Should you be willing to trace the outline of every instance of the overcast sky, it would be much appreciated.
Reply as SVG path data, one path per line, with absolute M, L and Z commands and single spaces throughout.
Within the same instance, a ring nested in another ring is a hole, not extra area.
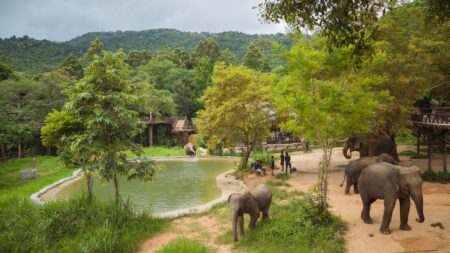
M 15 35 L 20 37 L 24 35 L 39 39 L 47 39 L 57 41 L 65 41 L 81 35 L 87 32 L 102 31 L 132 30 L 136 31 L 157 28 L 174 28 L 182 31 L 203 32 L 239 31 L 252 34 L 256 33 L 261 34 L 285 32 L 285 24 L 262 24 L 258 19 L 258 11 L 252 8 L 263 0 L 0 0 L 0 37 L 5 38 Z

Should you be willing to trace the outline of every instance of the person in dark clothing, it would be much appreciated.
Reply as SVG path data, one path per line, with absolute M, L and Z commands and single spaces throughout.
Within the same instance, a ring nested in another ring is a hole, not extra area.
M 256 174 L 262 176 L 266 175 L 265 174 L 265 173 L 262 167 L 262 162 L 260 160 L 256 160 L 256 162 L 254 164 L 253 168 Z
M 271 165 L 270 163 L 271 175 L 273 177 L 275 177 L 274 171 L 275 167 L 275 163 L 274 156 L 271 156 Z
M 289 173 L 292 173 L 291 160 L 291 158 L 289 154 L 288 155 L 288 151 L 287 153 L 286 151 L 285 158 L 286 174 L 288 174 L 288 166 L 289 168 Z
M 281 151 L 280 158 L 281 171 L 284 171 L 284 167 L 285 157 L 283 153 L 283 151 Z

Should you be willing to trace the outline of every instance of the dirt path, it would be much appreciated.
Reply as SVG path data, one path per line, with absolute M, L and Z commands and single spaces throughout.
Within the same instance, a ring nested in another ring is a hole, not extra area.
M 424 183 L 423 189 L 424 195 L 424 209 L 426 221 L 421 224 L 414 221 L 417 215 L 413 201 L 409 217 L 412 231 L 399 231 L 399 205 L 397 204 L 392 219 L 391 225 L 392 235 L 383 235 L 378 231 L 384 208 L 382 201 L 378 200 L 372 206 L 371 214 L 374 224 L 368 225 L 361 221 L 360 214 L 362 207 L 359 195 L 345 196 L 343 187 L 338 187 L 343 178 L 343 170 L 348 161 L 343 157 L 341 149 L 336 149 L 333 153 L 332 171 L 329 178 L 329 201 L 332 211 L 342 217 L 348 224 L 348 231 L 345 236 L 347 252 L 352 253 L 386 253 L 435 252 L 450 253 L 450 199 L 450 184 Z M 198 240 L 207 245 L 214 248 L 220 253 L 239 251 L 231 245 L 220 243 L 220 237 L 224 231 L 230 230 L 230 219 L 226 205 L 222 205 L 218 209 L 207 214 L 182 218 L 174 220 L 169 231 L 146 241 L 142 246 L 140 252 L 153 252 L 177 237 L 183 237 Z M 296 152 L 291 154 L 292 158 L 292 165 L 298 169 L 287 182 L 293 186 L 288 189 L 293 190 L 305 191 L 317 182 L 317 169 L 321 154 L 318 149 L 310 153 Z M 424 170 L 428 164 L 426 159 L 412 160 L 405 157 L 401 157 L 403 165 L 416 165 Z M 268 181 L 271 176 L 259 177 L 248 175 L 244 179 L 247 184 Z M 442 163 L 440 157 L 436 157 L 433 166 L 439 170 Z M 435 222 L 442 222 L 444 229 L 429 226 Z M 399 147 L 399 152 L 406 150 L 415 150 L 413 146 Z M 355 153 L 353 159 L 358 158 Z

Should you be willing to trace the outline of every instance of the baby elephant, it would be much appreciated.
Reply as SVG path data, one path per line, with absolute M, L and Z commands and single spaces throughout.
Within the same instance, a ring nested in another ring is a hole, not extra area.
M 358 179 L 362 171 L 367 167 L 375 163 L 381 162 L 385 162 L 396 165 L 397 163 L 395 159 L 390 155 L 386 153 L 383 153 L 378 156 L 374 157 L 365 157 L 349 162 L 345 170 L 344 178 L 340 186 L 342 187 L 345 180 L 347 177 L 347 181 L 345 189 L 345 195 L 349 195 L 350 188 L 353 184 L 354 191 L 356 194 L 359 193 L 358 186 Z
M 262 184 L 250 185 L 245 191 L 244 194 L 234 193 L 229 196 L 228 201 L 230 205 L 232 217 L 232 222 L 233 240 L 238 242 L 237 229 L 238 226 L 241 237 L 244 233 L 243 227 L 244 213 L 248 213 L 250 216 L 249 228 L 251 229 L 254 228 L 256 223 L 262 212 L 263 218 L 264 219 L 268 218 L 269 216 L 268 212 L 271 204 L 272 198 L 272 194 L 270 190 L 266 185 Z

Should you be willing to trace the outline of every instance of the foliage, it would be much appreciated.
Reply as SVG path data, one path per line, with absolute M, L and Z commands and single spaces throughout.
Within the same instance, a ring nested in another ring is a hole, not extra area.
M 245 55 L 243 65 L 247 66 L 247 67 L 263 72 L 270 72 L 269 59 L 263 55 L 263 51 L 262 50 L 255 42 L 249 44 L 247 51 Z
M 93 61 L 95 56 L 101 56 L 103 53 L 104 49 L 102 41 L 98 38 L 96 38 L 90 42 L 90 46 L 87 50 L 83 57 L 83 62 L 85 66 L 90 65 L 92 61 Z
M 445 184 L 450 182 L 450 173 L 440 172 L 428 171 L 428 170 L 421 173 L 421 176 L 424 181 L 435 182 L 437 182 Z
M 13 71 L 11 66 L 8 64 L 2 61 L 1 57 L 0 59 L 0 81 L 2 81 L 8 79 L 13 75 Z
M 132 67 L 134 68 L 147 64 L 150 59 L 151 61 L 152 55 L 152 53 L 148 50 L 133 50 L 129 52 L 127 57 L 125 61 L 128 64 Z
M 141 155 L 140 146 L 133 142 L 134 138 L 144 129 L 138 114 L 133 108 L 141 105 L 143 91 L 141 86 L 137 86 L 127 81 L 128 70 L 124 60 L 124 53 L 120 51 L 116 53 L 105 52 L 92 58 L 92 63 L 86 68 L 84 77 L 67 91 L 68 99 L 65 105 L 65 110 L 73 115 L 82 125 L 80 132 L 70 135 L 70 141 L 65 143 L 70 146 L 70 154 L 83 165 L 83 169 L 89 171 L 98 170 L 100 175 L 106 180 L 113 179 L 116 191 L 116 199 L 119 199 L 119 187 L 116 175 L 126 175 L 129 179 L 137 177 L 146 180 L 151 179 L 156 167 L 154 161 L 148 160 L 141 160 L 136 163 L 128 161 L 125 152 L 130 151 L 136 155 Z M 89 51 L 86 55 L 90 56 Z
M 156 251 L 158 253 L 176 253 L 180 252 L 199 253 L 209 253 L 214 252 L 213 250 L 205 246 L 201 243 L 197 241 L 190 240 L 185 238 L 176 238 L 171 241 L 165 246 L 161 249 Z
M 212 37 L 216 40 L 221 49 L 228 49 L 237 56 L 238 60 L 242 60 L 249 42 L 258 39 L 270 42 L 269 43 L 265 43 L 265 50 L 271 47 L 270 41 L 275 41 L 283 44 L 287 43 L 288 39 L 284 34 L 264 35 L 250 35 L 238 32 L 208 33 L 199 33 L 183 32 L 172 29 L 151 29 L 149 30 L 134 32 L 136 31 L 98 32 L 88 33 L 81 36 L 65 42 L 54 42 L 46 40 L 36 40 L 27 36 L 21 37 L 13 37 L 0 40 L 0 54 L 3 60 L 10 64 L 18 71 L 24 71 L 35 74 L 56 69 L 61 63 L 66 58 L 72 53 L 79 57 L 88 49 L 91 41 L 98 38 L 103 42 L 105 50 L 114 51 L 122 48 L 127 52 L 134 50 L 149 50 L 155 53 L 166 46 L 173 48 L 184 48 L 189 51 L 194 50 L 199 42 L 205 38 Z
M 193 58 L 194 58 L 196 62 L 202 59 L 203 58 L 208 58 L 213 65 L 216 62 L 220 55 L 220 49 L 218 44 L 214 38 L 210 37 L 200 41 L 193 52 Z
M 130 252 L 135 252 L 143 239 L 162 230 L 166 225 L 166 221 L 150 217 L 146 214 L 137 214 L 129 202 L 110 202 L 106 203 L 94 200 L 88 203 L 85 195 L 68 201 L 55 201 L 42 206 L 35 205 L 28 200 L 16 197 L 2 200 L 0 204 L 0 242 L 0 252 Z
M 278 22 L 282 19 L 298 31 L 304 29 L 313 30 L 320 29 L 321 34 L 327 38 L 330 48 L 354 45 L 351 49 L 353 56 L 362 57 L 370 46 L 371 40 L 376 33 L 377 29 L 376 21 L 388 11 L 395 7 L 398 1 L 394 0 L 358 0 L 352 1 L 330 0 L 321 1 L 303 0 L 265 0 L 259 5 L 260 15 L 263 20 L 274 22 Z
M 299 200 L 295 199 L 284 205 L 272 205 L 271 212 L 272 218 L 265 222 L 258 224 L 255 229 L 247 231 L 244 238 L 237 243 L 238 248 L 243 248 L 250 252 L 345 252 L 344 241 L 343 237 L 345 226 L 344 222 L 329 212 L 322 212 L 322 210 L 307 199 Z M 281 198 L 280 194 L 277 198 Z
M 197 119 L 195 123 L 200 133 L 208 137 L 208 147 L 213 148 L 220 144 L 231 146 L 243 142 L 246 148 L 242 166 L 246 167 L 250 153 L 267 133 L 270 127 L 272 98 L 269 92 L 269 79 L 267 75 L 255 71 L 242 66 L 237 67 L 231 66 L 227 67 L 219 63 L 214 69 L 212 85 L 206 89 L 205 93 L 202 98 L 205 105 L 205 109 L 199 111 Z
M 49 156 L 35 156 L 38 175 L 36 178 L 29 180 L 23 180 L 19 177 L 19 173 L 21 170 L 30 169 L 32 166 L 32 162 L 33 158 L 29 157 L 25 158 L 12 158 L 7 161 L 0 163 L 0 198 L 15 195 L 22 197 L 26 197 L 48 185 L 60 179 L 68 176 L 72 174 L 73 170 L 65 167 L 63 162 L 59 157 Z
M 278 80 L 273 87 L 277 103 L 278 111 L 290 112 L 287 120 L 281 124 L 282 128 L 290 131 L 299 136 L 304 136 L 309 141 L 313 140 L 317 142 L 323 151 L 319 173 L 319 197 L 321 205 L 325 206 L 327 199 L 327 189 L 328 171 L 330 166 L 332 150 L 337 139 L 345 137 L 355 133 L 361 133 L 370 132 L 376 111 L 381 107 L 380 103 L 388 98 L 386 93 L 370 91 L 372 87 L 377 85 L 383 80 L 380 76 L 367 74 L 366 72 L 353 69 L 350 63 L 351 55 L 351 48 L 347 47 L 341 48 L 336 48 L 332 51 L 326 51 L 322 40 L 316 37 L 311 40 L 299 39 L 293 46 L 291 50 L 282 52 L 287 62 L 284 71 L 285 75 Z M 377 61 L 365 61 L 362 70 L 368 68 Z
M 70 75 L 71 79 L 80 79 L 83 75 L 83 67 L 81 63 L 78 59 L 74 54 L 70 54 L 62 63 L 59 68 L 65 71 Z

